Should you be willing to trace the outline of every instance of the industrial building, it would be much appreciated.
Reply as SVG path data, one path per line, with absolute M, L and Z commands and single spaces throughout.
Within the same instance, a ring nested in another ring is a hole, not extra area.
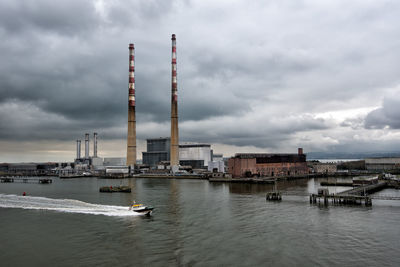
M 104 158 L 103 162 L 103 166 L 126 166 L 126 158 L 124 157 L 106 157 L 108 158 Z
M 163 161 L 169 161 L 170 159 L 170 138 L 154 138 L 152 139 L 147 139 L 147 152 L 142 152 L 142 156 L 143 164 L 153 167 L 157 165 L 159 163 Z
M 210 144 L 199 144 L 183 144 L 179 145 L 179 162 L 181 166 L 190 166 L 194 169 L 207 169 L 209 161 L 212 161 L 212 152 Z M 155 138 L 151 139 L 147 139 L 147 152 L 142 152 L 143 158 L 143 164 L 151 167 L 155 167 L 161 162 L 166 162 L 170 161 L 170 147 L 171 143 L 170 138 Z
M 212 157 L 212 161 L 209 161 L 208 166 L 208 171 L 213 172 L 225 173 L 225 162 L 223 156 L 223 154 L 213 154 Z
M 32 175 L 41 175 L 54 174 L 56 169 L 57 168 L 62 167 L 60 163 L 51 162 L 47 162 L 45 163 L 4 163 L 0 164 L 0 172 L 10 174 Z
M 180 165 L 185 166 L 190 166 L 194 169 L 200 169 L 207 168 L 210 161 L 212 161 L 212 154 L 211 145 L 209 144 L 180 144 L 179 147 L 179 157 Z
M 102 169 L 103 163 L 103 159 L 98 157 L 97 152 L 97 141 L 98 135 L 95 131 L 95 133 L 93 133 L 93 156 L 89 156 L 90 146 L 90 142 L 89 133 L 85 133 L 85 145 L 84 149 L 85 153 L 83 159 L 81 156 L 81 140 L 76 140 L 76 158 L 74 164 L 75 162 L 75 169 L 80 171 L 84 170 L 88 170 L 91 165 L 94 169 L 98 170 Z
M 299 148 L 297 154 L 272 154 L 256 153 L 258 154 L 250 153 L 240 153 L 236 155 L 228 160 L 228 171 L 232 176 L 233 178 L 246 177 L 253 177 L 255 176 L 260 177 L 283 176 L 289 176 L 300 175 L 309 173 L 306 160 L 306 156 L 303 152 L 303 148 Z
M 314 162 L 310 162 L 309 165 L 313 172 L 313 173 L 324 174 L 333 174 L 337 172 L 337 164 L 335 163 L 328 163 Z
M 365 161 L 365 166 L 366 170 L 373 171 L 383 171 L 400 170 L 400 157 L 380 157 L 378 158 L 366 158 Z

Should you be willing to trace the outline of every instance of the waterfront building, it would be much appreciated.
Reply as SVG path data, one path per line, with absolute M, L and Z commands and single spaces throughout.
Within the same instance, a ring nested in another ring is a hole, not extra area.
M 212 152 L 210 144 L 179 144 L 179 157 L 180 165 L 185 166 L 190 166 L 194 169 L 207 169 L 209 161 L 212 161 Z
M 365 166 L 366 170 L 373 171 L 385 171 L 396 170 L 400 170 L 400 157 L 381 157 L 377 158 L 366 158 L 365 161 Z
M 187 144 L 179 144 L 179 161 L 181 166 L 190 166 L 194 169 L 207 169 L 209 163 L 212 159 L 213 156 L 210 144 L 189 143 Z M 142 152 L 143 164 L 154 168 L 161 162 L 166 162 L 170 161 L 170 150 L 171 140 L 168 136 L 167 138 L 157 138 L 147 139 L 147 152 Z
M 225 171 L 225 166 L 224 161 L 210 161 L 208 164 L 208 171 L 213 172 L 217 172 L 224 173 Z
M 337 172 L 337 164 L 335 163 L 327 163 L 315 162 L 311 162 L 310 165 L 311 168 L 314 173 L 325 174 L 333 174 Z
M 260 177 L 283 176 L 288 176 L 301 175 L 309 173 L 306 160 L 306 156 L 300 147 L 297 154 L 278 154 L 256 153 L 240 153 L 236 155 L 228 160 L 228 171 L 232 176 L 233 178 L 246 177 Z
M 147 152 L 142 152 L 142 156 L 143 164 L 152 167 L 154 167 L 159 163 L 163 161 L 169 161 L 170 159 L 170 139 L 169 137 L 165 138 L 159 138 L 147 139 Z
M 209 161 L 208 166 L 208 171 L 213 172 L 225 173 L 225 162 L 223 156 L 223 154 L 213 154 L 212 157 L 212 161 Z
M 124 157 L 108 157 L 103 159 L 103 165 L 107 167 L 108 166 L 126 166 L 126 158 Z

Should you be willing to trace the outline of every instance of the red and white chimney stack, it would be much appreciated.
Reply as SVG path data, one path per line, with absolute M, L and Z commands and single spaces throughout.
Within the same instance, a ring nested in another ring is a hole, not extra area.
M 171 96 L 171 133 L 170 156 L 170 165 L 173 172 L 177 171 L 179 168 L 179 141 L 178 118 L 178 105 L 177 82 L 177 68 L 176 45 L 176 37 L 173 33 L 171 38 L 172 42 L 172 73 Z
M 136 130 L 135 107 L 135 77 L 134 73 L 135 69 L 135 61 L 134 44 L 129 44 L 129 92 L 128 109 L 129 107 L 128 116 L 128 125 L 127 148 L 127 159 L 126 163 L 128 166 L 132 166 L 136 164 Z

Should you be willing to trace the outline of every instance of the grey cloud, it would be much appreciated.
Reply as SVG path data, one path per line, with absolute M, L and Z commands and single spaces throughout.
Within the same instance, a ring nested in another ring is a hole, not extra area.
M 381 129 L 387 127 L 394 129 L 400 129 L 400 94 L 395 95 L 389 98 L 388 97 L 384 99 L 383 106 L 369 113 L 365 119 L 365 127 L 368 129 Z
M 94 1 L 82 1 L 78 0 L 64 1 L 38 0 L 37 1 L 22 0 L 18 1 L 2 1 L 0 4 L 0 26 L 12 35 L 15 35 L 21 32 L 34 31 L 40 30 L 60 34 L 75 35 L 79 32 L 85 31 L 96 26 L 100 22 L 95 10 Z
M 327 122 L 322 119 L 316 119 L 310 116 L 294 116 L 282 117 L 278 120 L 274 118 L 258 116 L 259 117 L 250 122 L 248 117 L 240 117 L 236 120 L 220 118 L 215 120 L 211 123 L 205 122 L 200 122 L 195 126 L 196 122 L 183 123 L 181 127 L 182 136 L 185 140 L 205 142 L 220 143 L 242 146 L 252 146 L 268 148 L 276 148 L 282 145 L 295 134 L 304 131 L 325 130 L 331 127 Z M 201 131 L 201 135 L 197 134 Z
M 230 5 L 190 1 L 105 1 L 104 10 L 96 10 L 95 1 L 41 1 L 1 1 L 0 6 L 0 106 L 0 141 L 16 138 L 33 140 L 62 139 L 74 139 L 84 131 L 101 130 L 105 139 L 123 139 L 126 134 L 128 65 L 128 42 L 134 42 L 136 49 L 136 89 L 138 125 L 148 130 L 138 129 L 141 138 L 152 137 L 162 128 L 167 133 L 170 114 L 171 55 L 170 34 L 176 32 L 178 40 L 178 82 L 180 119 L 182 140 L 247 145 L 278 148 L 292 140 L 294 135 L 307 131 L 314 132 L 340 128 L 360 130 L 360 120 L 345 120 L 340 126 L 306 115 L 347 108 L 376 106 L 384 88 L 395 87 L 400 81 L 400 56 L 396 36 L 399 36 L 398 17 L 399 3 L 346 3 L 338 2 L 327 4 L 310 1 L 293 4 L 280 1 L 266 3 L 262 1 L 249 4 L 245 1 Z M 399 130 L 398 110 L 399 101 L 386 98 L 383 107 L 369 114 L 364 122 L 367 129 L 388 127 Z
M 342 127 L 350 127 L 355 130 L 356 129 L 362 129 L 364 126 L 364 117 L 356 117 L 358 118 L 353 118 L 344 120 L 340 125 Z

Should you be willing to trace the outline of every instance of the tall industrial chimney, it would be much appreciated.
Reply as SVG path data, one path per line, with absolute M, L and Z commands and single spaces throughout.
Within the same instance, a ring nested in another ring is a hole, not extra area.
M 298 148 L 298 155 L 302 155 L 303 153 L 303 148 Z
M 77 148 L 76 153 L 76 159 L 80 159 L 81 157 L 81 140 L 77 140 L 77 145 L 76 150 Z
M 126 164 L 129 166 L 136 164 L 136 130 L 135 107 L 135 83 L 134 68 L 135 70 L 134 61 L 134 44 L 129 44 L 129 102 L 128 106 L 129 110 L 128 111 L 128 124 L 127 147 L 127 157 Z
M 95 131 L 94 136 L 94 149 L 93 153 L 94 151 L 93 156 L 95 158 L 97 158 L 97 134 Z
M 179 162 L 179 140 L 178 119 L 178 101 L 177 96 L 178 98 L 177 91 L 177 75 L 176 42 L 176 38 L 175 34 L 172 34 L 172 70 L 171 103 L 171 133 L 170 156 L 170 160 L 171 170 L 174 172 L 178 170 Z
M 89 159 L 89 133 L 86 133 L 85 136 L 85 159 Z

